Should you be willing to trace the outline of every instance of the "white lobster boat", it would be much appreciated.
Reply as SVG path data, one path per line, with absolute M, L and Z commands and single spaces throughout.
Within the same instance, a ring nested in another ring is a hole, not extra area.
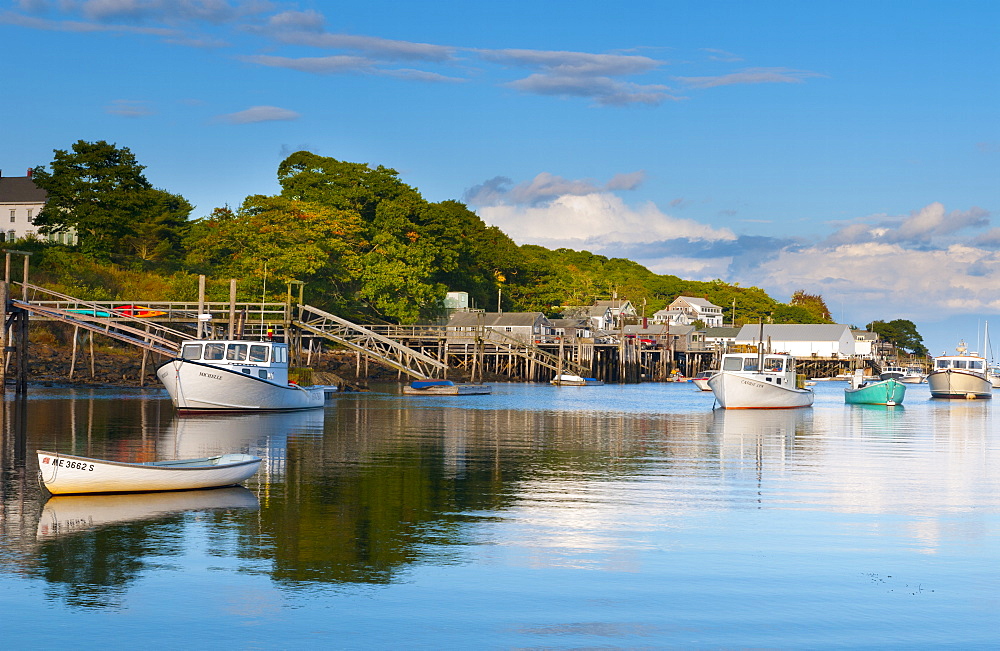
M 725 409 L 772 409 L 805 407 L 813 405 L 814 391 L 799 386 L 795 368 L 795 359 L 788 354 L 754 353 L 731 353 L 723 356 L 721 370 L 710 378 L 708 383 L 721 407 Z
M 159 367 L 155 373 L 165 387 L 175 407 L 180 411 L 272 411 L 306 409 L 322 407 L 327 394 L 334 391 L 335 387 L 319 386 L 304 387 L 288 382 L 288 344 L 268 341 L 220 340 L 192 340 L 183 342 L 180 357 L 172 359 Z
M 985 358 L 968 352 L 963 340 L 957 348 L 957 355 L 948 355 L 935 358 L 933 368 L 926 378 L 929 385 L 931 396 L 937 398 L 966 398 L 971 399 L 992 398 L 993 385 L 987 373 L 987 362 Z
M 261 461 L 260 457 L 243 454 L 226 454 L 208 458 L 132 463 L 95 459 L 38 450 L 39 478 L 48 491 L 56 495 L 65 494 L 166 491 L 219 487 L 234 485 L 247 479 L 258 471 Z

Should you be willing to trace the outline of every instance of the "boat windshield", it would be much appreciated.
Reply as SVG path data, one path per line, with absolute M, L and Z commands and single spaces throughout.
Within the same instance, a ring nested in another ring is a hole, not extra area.
M 983 361 L 972 359 L 967 360 L 963 359 L 946 359 L 948 358 L 935 360 L 935 369 L 947 369 L 951 368 L 956 369 L 965 369 L 979 371 L 983 370 Z
M 779 372 L 783 371 L 783 358 L 779 357 L 764 357 L 764 369 L 769 372 Z
M 202 348 L 202 344 L 184 344 L 182 350 L 182 358 L 189 360 L 197 360 L 201 358 Z
M 722 368 L 723 371 L 739 371 L 743 370 L 743 365 L 744 359 L 740 357 L 730 356 L 725 358 L 724 356 Z

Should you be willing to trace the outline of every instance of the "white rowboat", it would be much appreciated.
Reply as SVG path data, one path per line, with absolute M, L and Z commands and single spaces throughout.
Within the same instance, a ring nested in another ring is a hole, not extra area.
M 262 458 L 244 454 L 227 454 L 206 458 L 138 463 L 127 463 L 96 459 L 37 450 L 40 480 L 48 491 L 54 494 L 70 494 L 185 490 L 228 486 L 240 483 L 257 473 Z

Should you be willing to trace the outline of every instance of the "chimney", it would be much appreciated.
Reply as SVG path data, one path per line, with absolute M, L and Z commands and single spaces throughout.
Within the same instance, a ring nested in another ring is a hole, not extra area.
M 28 168 L 27 171 L 27 178 L 30 179 L 32 178 L 32 172 L 33 172 L 32 168 Z

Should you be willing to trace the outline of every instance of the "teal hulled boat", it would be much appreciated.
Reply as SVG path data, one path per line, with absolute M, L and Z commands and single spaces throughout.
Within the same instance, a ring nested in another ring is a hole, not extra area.
M 906 385 L 896 379 L 889 379 L 867 383 L 863 381 L 860 373 L 856 373 L 851 379 L 849 387 L 845 389 L 845 402 L 849 404 L 896 405 L 901 405 L 905 395 Z

